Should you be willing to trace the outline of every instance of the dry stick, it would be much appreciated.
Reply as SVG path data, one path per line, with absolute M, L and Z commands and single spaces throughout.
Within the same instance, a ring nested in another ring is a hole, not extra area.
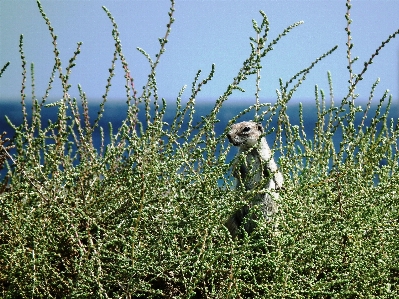
M 168 12 L 169 17 L 169 21 L 167 25 L 167 29 L 165 34 L 163 38 L 159 39 L 161 46 L 160 50 L 159 51 L 157 55 L 156 53 L 156 59 L 152 66 L 151 67 L 151 72 L 150 76 L 155 73 L 155 70 L 160 60 L 161 55 L 165 52 L 165 44 L 167 43 L 169 35 L 171 30 L 170 28 L 172 24 L 174 21 L 173 14 L 175 10 L 174 5 L 175 7 L 175 3 L 174 0 L 171 0 L 171 5 L 169 13 Z M 142 96 L 143 96 L 145 91 L 147 90 L 149 86 L 150 80 L 148 80 L 143 90 L 143 92 Z
M 38 191 L 40 196 L 48 202 L 49 202 L 49 199 L 41 193 L 41 189 L 44 187 L 42 187 L 39 189 L 34 183 L 32 179 L 28 176 L 24 170 L 22 170 L 22 172 L 34 188 Z M 84 249 L 84 246 L 81 241 L 77 233 L 77 230 L 75 226 L 71 223 L 71 224 L 74 229 L 76 238 L 77 238 L 80 248 L 83 249 L 84 253 L 85 252 L 87 251 Z M 8 152 L 2 144 L 1 146 L 2 148 L 6 154 L 15 165 L 17 164 L 10 154 Z
M 255 120 L 256 122 L 260 120 L 258 118 L 258 114 L 260 99 L 259 101 L 260 85 L 260 67 L 258 64 L 257 68 L 256 79 L 256 91 L 255 95 L 256 99 L 255 106 Z M 260 64 L 260 52 L 261 48 L 263 45 L 263 40 L 262 42 L 262 46 L 260 45 L 260 41 L 259 32 L 257 32 L 257 49 L 256 51 L 258 63 Z
M 10 64 L 9 60 L 2 68 L 0 71 L 0 77 L 1 79 L 2 75 L 6 69 Z
M 25 171 L 21 169 L 22 171 L 22 172 L 34 188 L 38 191 L 40 196 L 48 202 L 49 202 L 49 199 L 41 193 L 41 188 L 42 190 L 43 186 L 41 186 L 40 190 L 34 183 L 32 179 L 29 177 Z M 10 154 L 8 152 L 2 144 L 1 146 L 2 148 L 13 163 L 13 164 L 17 165 L 17 164 Z M 40 184 L 40 183 L 36 181 L 36 182 Z
M 350 18 L 350 7 L 351 9 L 350 1 L 352 0 L 347 0 L 346 7 L 347 5 L 347 11 L 345 15 L 345 17 L 347 21 L 347 25 L 345 29 L 347 33 L 347 44 L 346 42 L 347 48 L 348 69 L 349 71 L 349 81 L 350 87 L 354 86 L 353 81 L 354 77 L 353 74 L 352 65 L 356 58 L 353 61 L 351 58 L 351 50 L 353 46 L 351 42 L 352 38 L 350 28 L 350 23 L 351 25 L 352 21 Z M 354 100 L 354 94 L 353 96 L 354 88 L 351 88 L 349 96 L 352 98 L 352 104 Z

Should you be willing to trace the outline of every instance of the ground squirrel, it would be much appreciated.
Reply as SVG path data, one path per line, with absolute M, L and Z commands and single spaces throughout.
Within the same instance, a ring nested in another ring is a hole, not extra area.
M 269 192 L 257 194 L 252 202 L 238 211 L 228 219 L 226 225 L 233 236 L 237 235 L 239 226 L 244 222 L 244 227 L 247 232 L 251 233 L 255 227 L 255 223 L 250 219 L 243 221 L 245 216 L 249 213 L 249 209 L 254 205 L 259 205 L 265 219 L 270 221 L 270 217 L 277 212 L 277 206 L 275 200 L 278 196 L 277 190 L 282 188 L 283 182 L 283 176 L 278 170 L 277 165 L 274 160 L 270 149 L 263 134 L 264 132 L 261 124 L 251 121 L 244 121 L 233 125 L 227 135 L 230 142 L 235 146 L 239 146 L 238 156 L 242 153 L 247 153 L 243 163 L 239 164 L 239 160 L 233 164 L 233 174 L 236 178 L 236 188 L 244 184 L 246 190 L 251 190 L 256 187 L 262 189 L 270 190 Z M 264 186 L 255 186 L 263 180 Z

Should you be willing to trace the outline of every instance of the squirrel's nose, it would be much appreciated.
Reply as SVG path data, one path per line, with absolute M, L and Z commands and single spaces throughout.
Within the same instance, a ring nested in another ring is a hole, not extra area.
M 232 138 L 230 134 L 227 134 L 227 137 L 230 142 L 233 143 L 233 142 Z

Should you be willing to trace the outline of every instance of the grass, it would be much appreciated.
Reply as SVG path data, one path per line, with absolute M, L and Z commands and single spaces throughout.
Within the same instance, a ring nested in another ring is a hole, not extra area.
M 250 191 L 235 190 L 226 157 L 231 147 L 224 142 L 228 128 L 219 136 L 214 130 L 219 110 L 242 81 L 253 75 L 259 87 L 261 63 L 277 42 L 301 23 L 294 23 L 267 45 L 268 21 L 263 11 L 261 26 L 253 21 L 255 36 L 251 38 L 252 50 L 222 96 L 218 98 L 211 112 L 195 123 L 195 99 L 204 84 L 211 84 L 214 68 L 203 81 L 197 73 L 187 104 L 181 102 L 184 89 L 176 96 L 177 111 L 171 124 L 164 123 L 163 116 L 169 111 L 164 100 L 157 94 L 156 69 L 162 56 L 173 21 L 174 4 L 172 0 L 166 32 L 155 60 L 141 49 L 151 65 L 148 81 L 141 94 L 136 90 L 122 48 L 116 23 L 110 12 L 104 8 L 114 28 L 115 49 L 97 120 L 90 121 L 88 115 L 88 99 L 79 85 L 80 99 L 70 98 L 68 79 L 80 50 L 80 43 L 63 71 L 54 31 L 39 1 L 38 7 L 52 37 L 55 57 L 53 71 L 44 97 L 40 100 L 32 93 L 33 111 L 27 114 L 25 87 L 28 72 L 24 56 L 22 35 L 20 46 L 23 73 L 21 95 L 24 118 L 20 126 L 10 123 L 16 134 L 10 141 L 1 135 L 0 166 L 8 172 L 0 187 L 0 295 L 4 298 L 71 298 L 75 297 L 116 298 L 341 298 L 396 298 L 399 294 L 399 223 L 398 120 L 387 118 L 392 98 L 386 91 L 380 98 L 375 114 L 368 116 L 378 81 L 371 87 L 368 105 L 357 107 L 355 89 L 378 53 L 399 31 L 391 35 L 375 52 L 358 75 L 352 72 L 350 18 L 351 2 L 347 0 L 348 66 L 350 77 L 347 95 L 339 103 L 334 103 L 332 75 L 328 74 L 329 95 L 316 87 L 314 94 L 318 117 L 313 136 L 306 136 L 300 108 L 300 125 L 292 126 L 287 115 L 287 105 L 295 92 L 315 65 L 335 50 L 336 45 L 286 82 L 281 79 L 275 104 L 256 103 L 231 120 L 230 124 L 243 114 L 255 112 L 255 119 L 263 122 L 268 130 L 272 119 L 278 120 L 273 150 L 280 156 L 279 165 L 285 179 L 285 190 L 280 193 L 280 213 L 275 216 L 272 225 L 259 220 L 257 230 L 241 239 L 233 239 L 224 224 L 231 214 L 249 201 L 263 187 Z M 105 143 L 104 131 L 98 124 L 102 116 L 118 58 L 125 73 L 127 117 L 119 128 L 110 128 L 110 143 Z M 47 104 L 48 92 L 57 76 L 64 89 L 59 101 Z M 41 115 L 43 108 L 57 109 L 57 120 L 44 125 Z M 100 148 L 93 146 L 93 135 L 97 131 L 103 137 Z M 30 78 L 34 87 L 33 65 Z M 371 117 L 370 125 L 366 125 L 365 118 Z M 355 120 L 361 118 L 360 124 L 355 126 Z M 7 62 L 0 73 L 6 72 Z M 9 153 L 13 146 L 16 154 Z

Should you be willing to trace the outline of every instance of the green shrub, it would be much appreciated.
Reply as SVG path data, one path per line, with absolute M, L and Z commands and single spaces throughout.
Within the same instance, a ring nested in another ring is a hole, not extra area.
M 184 87 L 176 99 L 177 111 L 173 123 L 165 124 L 166 102 L 158 96 L 155 71 L 165 46 L 173 20 L 174 4 L 172 0 L 165 37 L 160 40 L 160 49 L 155 61 L 142 49 L 152 68 L 141 96 L 135 88 L 122 49 L 116 24 L 108 9 L 104 8 L 113 25 L 113 35 L 116 45 L 109 76 L 97 119 L 89 122 L 87 97 L 80 87 L 80 101 L 70 97 L 68 79 L 80 50 L 80 43 L 64 72 L 62 68 L 55 33 L 39 2 L 39 10 L 47 24 L 54 43 L 55 64 L 46 94 L 41 101 L 32 95 L 33 111 L 29 120 L 25 104 L 26 65 L 21 35 L 20 48 L 23 72 L 21 97 L 24 119 L 20 127 L 10 123 L 15 131 L 13 143 L 17 152 L 11 157 L 9 142 L 1 135 L 1 163 L 9 172 L 3 180 L 0 197 L 0 296 L 7 298 L 59 298 L 63 297 L 128 298 L 358 298 L 363 297 L 396 298 L 399 294 L 399 225 L 398 122 L 387 118 L 392 97 L 384 93 L 369 126 L 365 122 L 378 81 L 372 86 L 367 107 L 356 106 L 355 88 L 382 47 L 399 32 L 395 32 L 376 50 L 360 74 L 353 74 L 350 38 L 347 43 L 350 79 L 348 95 L 336 106 L 333 100 L 332 80 L 329 73 L 330 104 L 326 104 L 326 94 L 316 86 L 315 95 L 318 117 L 313 136 L 306 136 L 300 108 L 300 126 L 291 125 L 287 113 L 287 104 L 316 63 L 334 51 L 334 47 L 286 82 L 281 81 L 275 105 L 260 104 L 257 89 L 255 105 L 239 115 L 255 110 L 255 119 L 264 120 L 267 128 L 274 117 L 278 121 L 274 151 L 281 156 L 279 163 L 285 178 L 285 190 L 280 193 L 280 212 L 273 220 L 273 225 L 260 221 L 255 232 L 240 239 L 232 239 L 224 223 L 233 212 L 250 200 L 252 191 L 235 190 L 226 157 L 231 147 L 225 143 L 226 130 L 221 136 L 216 135 L 217 115 L 224 103 L 248 76 L 254 75 L 259 88 L 261 61 L 278 41 L 299 23 L 294 24 L 267 45 L 268 21 L 263 11 L 261 26 L 253 21 L 256 36 L 251 39 L 251 53 L 226 91 L 216 102 L 211 112 L 194 124 L 195 100 L 203 85 L 212 80 L 214 68 L 203 81 L 197 73 L 187 105 L 181 103 Z M 110 142 L 106 144 L 103 130 L 98 124 L 104 110 L 117 59 L 121 60 L 126 80 L 127 117 L 116 131 L 110 126 Z M 55 76 L 60 78 L 63 89 L 62 99 L 56 103 L 45 104 Z M 42 124 L 42 109 L 57 109 L 57 120 L 47 125 Z M 102 144 L 99 149 L 93 145 L 93 136 L 101 134 Z M 348 0 L 347 31 L 350 37 L 350 4 Z M 333 143 L 342 132 L 339 144 Z M 363 120 L 355 126 L 357 116 Z

